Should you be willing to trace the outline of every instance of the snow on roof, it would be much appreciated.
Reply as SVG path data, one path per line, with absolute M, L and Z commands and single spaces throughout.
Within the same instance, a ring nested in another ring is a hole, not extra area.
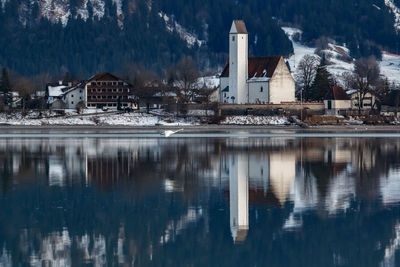
M 350 95 L 355 93 L 358 91 L 355 89 L 349 89 L 351 90 L 347 90 L 346 93 L 348 95 Z
M 62 85 L 58 85 L 60 86 L 48 86 L 49 96 L 52 97 L 57 97 L 62 95 L 63 93 L 63 89 L 67 88 L 69 86 Z
M 248 82 L 267 82 L 271 79 L 270 78 L 266 77 L 253 77 L 249 79 L 248 78 Z

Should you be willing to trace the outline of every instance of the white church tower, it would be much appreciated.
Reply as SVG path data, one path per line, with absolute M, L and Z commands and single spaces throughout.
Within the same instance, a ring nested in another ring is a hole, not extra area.
M 229 44 L 229 89 L 231 98 L 229 102 L 232 103 L 243 104 L 248 102 L 248 92 L 246 83 L 248 78 L 248 35 L 247 30 L 245 24 L 243 20 L 234 20 L 232 24 L 229 36 L 230 39 Z

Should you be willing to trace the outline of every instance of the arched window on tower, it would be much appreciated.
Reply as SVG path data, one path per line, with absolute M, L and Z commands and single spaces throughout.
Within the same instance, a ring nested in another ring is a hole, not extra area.
M 260 87 L 260 92 L 263 92 L 263 86 Z
M 235 36 L 232 36 L 232 41 L 235 41 Z

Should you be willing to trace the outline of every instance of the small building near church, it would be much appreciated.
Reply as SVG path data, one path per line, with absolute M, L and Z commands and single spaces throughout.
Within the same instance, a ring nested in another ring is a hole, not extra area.
M 326 100 L 324 100 L 325 110 L 325 114 L 328 115 L 346 115 L 346 112 L 351 109 L 351 100 L 349 96 L 342 87 L 334 86 L 328 96 Z
M 229 35 L 229 59 L 224 68 L 220 76 L 220 102 L 226 103 L 245 104 L 280 104 L 284 102 L 295 102 L 295 82 L 287 65 L 283 57 L 279 56 L 248 57 L 248 35 L 245 23 L 241 20 L 234 20 Z

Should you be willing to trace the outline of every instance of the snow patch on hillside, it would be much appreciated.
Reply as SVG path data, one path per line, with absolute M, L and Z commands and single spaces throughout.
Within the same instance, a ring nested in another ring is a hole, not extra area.
M 328 59 L 330 63 L 327 68 L 330 73 L 336 76 L 340 76 L 344 72 L 353 70 L 353 64 L 340 60 L 344 56 L 348 56 L 350 51 L 346 47 L 333 44 L 328 44 L 328 48 L 320 52 L 325 54 Z M 300 42 L 294 41 L 294 36 L 297 34 L 302 34 L 302 31 L 300 29 L 288 27 L 282 27 L 282 29 L 286 34 L 293 44 L 294 54 L 290 56 L 288 60 L 293 72 L 295 77 L 298 72 L 298 65 L 302 58 L 306 55 L 312 55 L 320 59 L 320 57 L 315 53 L 316 49 L 315 47 L 311 47 L 301 44 Z
M 186 42 L 188 47 L 190 48 L 196 45 L 200 47 L 206 42 L 198 39 L 197 35 L 191 33 L 186 29 L 174 20 L 173 16 L 171 17 L 162 12 L 157 13 L 164 21 L 165 22 L 167 31 L 172 32 L 170 33 L 175 32 L 180 36 L 180 38 Z
M 9 1 L 7 0 L 0 0 L 0 4 L 3 10 L 5 8 L 5 4 Z
M 329 43 L 327 49 L 320 51 L 327 56 L 329 63 L 326 69 L 340 81 L 340 76 L 345 72 L 350 72 L 354 70 L 354 58 L 352 63 L 351 61 L 350 52 L 347 47 Z M 294 40 L 294 35 L 303 33 L 300 29 L 288 27 L 282 27 L 283 30 L 292 42 L 294 50 L 294 54 L 290 56 L 288 60 L 295 78 L 298 71 L 297 66 L 301 59 L 306 55 L 312 55 L 320 58 L 315 52 L 317 48 L 304 45 Z M 387 77 L 391 82 L 400 83 L 400 55 L 396 55 L 383 52 L 382 55 L 382 60 L 380 63 L 381 74 Z
M 93 18 L 96 17 L 97 17 L 99 21 L 104 16 L 105 12 L 105 2 L 100 0 L 90 0 L 91 6 L 92 4 L 93 14 Z
M 76 13 L 75 19 L 76 18 L 80 17 L 82 20 L 86 21 L 88 19 L 89 15 L 89 13 L 87 9 L 88 0 L 83 0 L 81 6 L 77 8 Z
M 70 5 L 69 0 L 45 0 L 41 1 L 38 1 L 39 9 L 42 16 L 46 18 L 53 23 L 57 23 L 61 22 L 62 26 L 66 26 L 71 15 L 70 9 Z
M 112 1 L 115 5 L 116 6 L 116 10 L 118 21 L 118 25 L 121 29 L 123 26 L 123 21 L 124 17 L 122 9 L 122 1 L 120 0 L 112 0 Z
M 389 7 L 394 16 L 395 21 L 394 23 L 394 27 L 397 32 L 400 30 L 400 9 L 394 4 L 393 0 L 385 0 L 385 5 Z

